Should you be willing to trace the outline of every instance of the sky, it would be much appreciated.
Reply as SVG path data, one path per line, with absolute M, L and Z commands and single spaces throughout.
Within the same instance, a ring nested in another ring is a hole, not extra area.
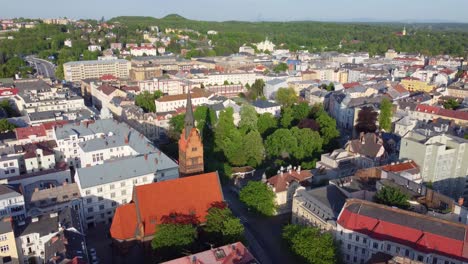
M 380 21 L 415 22 L 463 22 L 468 23 L 468 0 L 462 0 L 163 0 L 15 0 L 11 1 L 1 0 L 0 7 L 0 18 L 12 18 L 16 17 L 39 18 L 65 17 L 77 19 L 82 18 L 100 19 L 103 15 L 106 20 L 116 16 L 151 16 L 159 18 L 169 14 L 178 14 L 190 19 L 216 21 L 236 20 L 249 21 L 285 21 L 302 20 L 325 21 L 369 21 L 376 22 Z

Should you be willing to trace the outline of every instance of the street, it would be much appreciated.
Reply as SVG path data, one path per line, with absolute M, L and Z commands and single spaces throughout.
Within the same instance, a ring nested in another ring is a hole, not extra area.
M 31 56 L 27 56 L 25 59 L 30 65 L 36 69 L 38 75 L 42 75 L 46 78 L 55 78 L 55 67 L 51 62 Z
M 289 214 L 280 215 L 271 217 L 265 217 L 256 215 L 253 213 L 249 212 L 243 204 L 231 190 L 226 185 L 223 189 L 224 197 L 230 208 L 236 216 L 240 218 L 245 228 L 245 234 L 249 248 L 257 259 L 263 264 L 279 264 L 288 263 L 292 264 L 299 263 L 289 249 L 287 244 L 282 239 L 282 227 L 289 222 L 290 218 Z

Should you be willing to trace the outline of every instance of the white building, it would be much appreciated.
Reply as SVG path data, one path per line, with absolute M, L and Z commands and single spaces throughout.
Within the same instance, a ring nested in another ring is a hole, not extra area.
M 84 61 L 80 61 L 68 62 L 63 64 L 64 70 L 64 77 L 66 81 L 75 82 L 83 80 L 83 79 L 98 78 L 102 77 L 104 75 L 112 75 L 116 77 L 125 79 L 129 78 L 129 73 L 131 66 L 131 62 L 123 59 L 119 59 L 117 60 L 106 60 Z
M 153 93 L 156 91 L 160 91 L 164 94 L 172 95 L 176 95 L 184 93 L 184 87 L 187 85 L 184 81 L 176 79 L 160 79 L 154 78 L 156 79 L 150 80 L 138 81 L 138 85 L 141 91 L 147 91 L 151 93 Z
M 71 48 L 72 46 L 72 41 L 70 39 L 66 39 L 64 42 L 64 46 L 69 47 Z
M 156 111 L 157 113 L 161 113 L 173 111 L 180 108 L 185 108 L 187 101 L 187 96 L 184 94 L 180 94 L 178 95 L 174 95 L 164 96 L 156 100 L 155 99 Z M 192 105 L 196 106 L 206 104 L 207 104 L 209 99 L 214 95 L 202 89 L 198 88 L 195 88 L 191 90 Z
M 202 81 L 206 85 L 219 85 L 223 84 L 227 81 L 229 83 L 246 85 L 247 84 L 252 85 L 255 81 L 257 79 L 261 79 L 263 78 L 254 73 L 250 73 L 246 72 L 244 73 L 219 73 L 206 75 L 206 80 Z
M 14 190 L 10 187 L 2 184 L 0 187 L 0 217 L 11 216 L 15 222 L 19 222 L 23 220 L 26 216 L 25 202 L 23 195 Z
M 273 79 L 266 82 L 265 85 L 263 93 L 266 98 L 272 100 L 274 100 L 276 97 L 276 92 L 281 88 L 287 88 L 288 86 L 287 82 L 283 79 Z
M 246 53 L 252 55 L 256 54 L 255 53 L 255 49 L 249 46 L 244 46 L 246 45 L 239 47 L 239 53 Z
M 257 113 L 261 115 L 261 114 L 268 113 L 272 114 L 275 117 L 279 117 L 281 114 L 281 106 L 275 102 L 262 100 L 257 100 L 252 103 Z
M 130 54 L 133 56 L 139 57 L 142 56 L 156 56 L 157 54 L 157 50 L 155 47 L 151 46 L 143 46 L 139 47 L 134 47 L 130 49 Z
M 275 47 L 275 44 L 268 40 L 268 37 L 265 41 L 258 43 L 254 44 L 256 45 L 258 50 L 262 51 L 268 51 L 273 52 Z
M 101 49 L 102 49 L 100 45 L 89 45 L 88 47 L 88 51 L 94 52 L 97 51 L 101 51 Z

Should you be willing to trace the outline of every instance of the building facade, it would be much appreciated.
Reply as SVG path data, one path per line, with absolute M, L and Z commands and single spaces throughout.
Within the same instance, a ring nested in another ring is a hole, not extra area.
M 95 78 L 99 78 L 106 74 L 110 74 L 119 78 L 125 79 L 129 78 L 129 72 L 131 67 L 131 63 L 126 60 L 119 59 L 115 60 L 107 60 L 85 61 L 80 61 L 68 62 L 63 65 L 64 69 L 64 80 L 72 82 L 78 82 L 84 79 Z

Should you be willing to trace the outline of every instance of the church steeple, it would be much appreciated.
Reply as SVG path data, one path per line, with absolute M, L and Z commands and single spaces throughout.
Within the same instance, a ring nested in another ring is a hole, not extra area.
M 187 92 L 186 112 L 184 122 L 185 138 L 186 140 L 189 138 L 190 134 L 191 131 L 194 126 L 194 116 L 193 111 L 191 97 L 191 93 L 189 88 Z

